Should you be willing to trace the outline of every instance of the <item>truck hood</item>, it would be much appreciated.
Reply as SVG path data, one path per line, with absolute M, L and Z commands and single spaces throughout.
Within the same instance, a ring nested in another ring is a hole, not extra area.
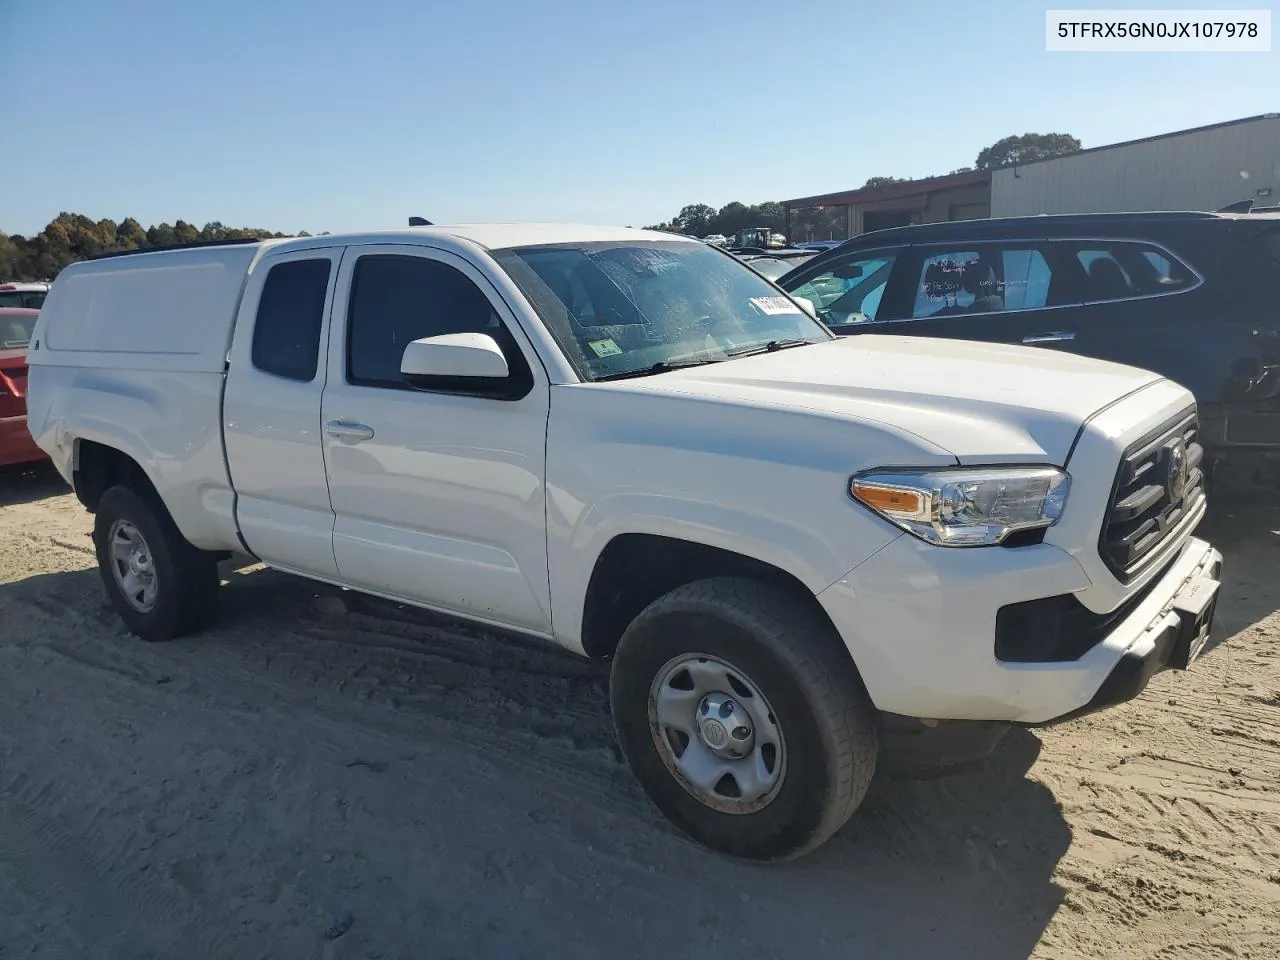
M 1048 349 L 931 338 L 862 335 L 610 384 L 614 387 L 699 398 L 703 400 L 782 408 L 879 423 L 889 429 L 913 435 L 954 456 L 960 463 L 1037 462 L 1064 465 L 1080 428 L 1089 417 L 1118 400 L 1162 379 L 1159 374 Z

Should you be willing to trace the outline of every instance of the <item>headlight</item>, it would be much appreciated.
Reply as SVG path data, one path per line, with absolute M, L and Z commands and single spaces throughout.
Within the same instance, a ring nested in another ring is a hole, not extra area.
M 879 471 L 853 476 L 848 489 L 853 498 L 910 533 L 929 542 L 944 546 L 982 546 L 998 544 L 1014 531 L 1049 527 L 1058 521 L 1065 506 L 1071 478 L 1063 471 L 1050 467 L 947 469 L 927 471 Z

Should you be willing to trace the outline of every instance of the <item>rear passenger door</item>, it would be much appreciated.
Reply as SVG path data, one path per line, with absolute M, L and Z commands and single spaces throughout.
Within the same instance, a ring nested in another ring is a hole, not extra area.
M 1063 270 L 1074 290 L 1075 305 L 1058 325 L 1069 338 L 1063 347 L 1081 354 L 1151 370 L 1182 383 L 1204 397 L 1210 385 L 1202 379 L 1210 358 L 1204 351 L 1203 332 L 1208 321 L 1219 325 L 1219 335 L 1224 335 L 1224 303 L 1204 303 L 1197 289 L 1202 283 L 1199 273 L 1168 248 L 1148 240 L 1079 238 L 1056 241 L 1062 253 Z
M 328 247 L 264 257 L 249 276 L 240 309 L 228 367 L 223 414 L 224 443 L 236 500 L 237 521 L 246 546 L 265 563 L 294 572 L 326 578 L 338 577 L 332 546 L 334 519 L 327 486 L 321 428 L 321 399 L 326 377 L 325 357 L 331 307 L 342 247 Z
M 897 314 L 903 321 L 902 333 L 918 336 L 1069 347 L 1069 338 L 1062 328 L 1075 293 L 1063 272 L 1061 253 L 1051 242 L 1039 239 L 1014 239 L 914 246 L 903 264 L 905 301 Z

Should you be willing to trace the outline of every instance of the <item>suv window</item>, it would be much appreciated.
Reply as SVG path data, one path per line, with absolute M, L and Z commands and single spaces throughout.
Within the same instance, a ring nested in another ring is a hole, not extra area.
M 967 250 L 946 250 L 926 255 L 920 265 L 912 314 L 912 319 L 981 313 L 1040 309 L 1048 304 L 1054 273 L 1043 252 L 1035 246 L 981 244 Z
M 296 381 L 309 382 L 315 378 L 318 367 L 320 334 L 331 265 L 329 258 L 288 261 L 272 266 L 264 283 L 255 321 L 251 356 L 254 367 L 268 373 Z
M 1084 272 L 1082 299 L 1086 302 L 1101 302 L 1162 294 L 1186 289 L 1196 284 L 1197 279 L 1193 271 L 1168 253 L 1149 244 L 1134 242 L 1067 241 L 1073 248 L 1075 258 Z
M 418 339 L 456 333 L 485 333 L 493 336 L 502 349 L 512 370 L 507 383 L 520 375 L 523 380 L 530 376 L 527 364 L 485 293 L 462 272 L 444 263 L 419 257 L 392 255 L 371 255 L 360 258 L 355 267 L 348 317 L 347 379 L 352 384 L 412 390 L 399 371 L 406 344 Z
M 30 342 L 36 319 L 36 315 L 7 315 L 0 318 L 0 348 L 14 348 L 27 346 Z
M 812 302 L 823 322 L 832 327 L 872 322 L 879 318 L 881 303 L 898 256 L 898 250 L 855 252 L 830 262 L 824 271 L 813 276 L 789 292 Z
M 1001 254 L 1003 299 L 1006 310 L 1029 310 L 1042 308 L 1048 304 L 1050 287 L 1053 273 L 1042 252 L 1037 249 L 1028 248 L 1024 249 L 1004 249 Z
M 12 307 L 32 309 L 41 309 L 48 293 L 44 291 L 2 291 L 0 295 L 0 307 Z

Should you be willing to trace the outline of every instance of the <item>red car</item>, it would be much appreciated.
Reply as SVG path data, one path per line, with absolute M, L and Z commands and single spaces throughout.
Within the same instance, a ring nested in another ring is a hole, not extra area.
M 39 310 L 33 309 L 0 307 L 0 466 L 23 463 L 46 459 L 46 454 L 35 444 L 28 431 L 26 415 L 27 349 Z

